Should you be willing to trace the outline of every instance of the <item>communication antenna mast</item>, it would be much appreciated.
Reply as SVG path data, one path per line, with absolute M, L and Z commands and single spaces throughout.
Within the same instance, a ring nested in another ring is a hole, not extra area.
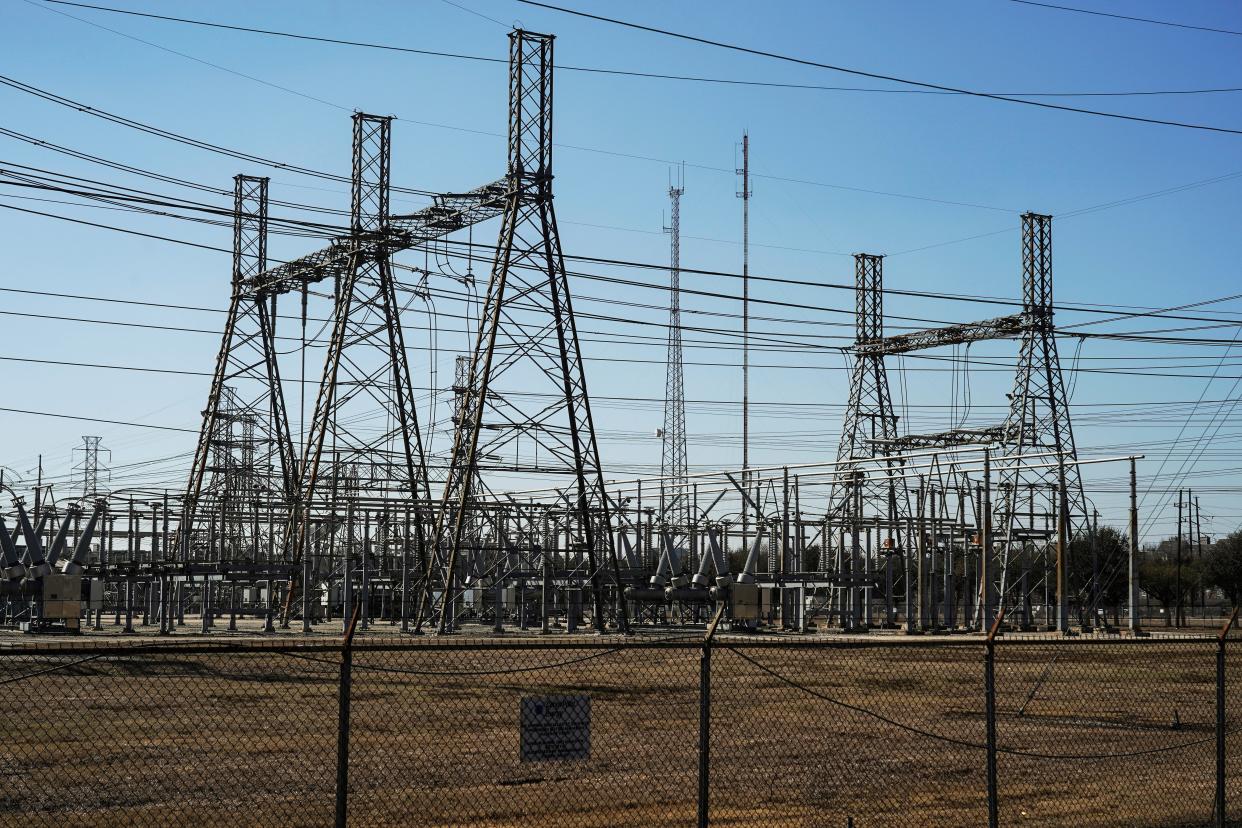
M 743 209 L 743 229 L 742 248 L 743 254 L 742 277 L 742 323 L 743 327 L 742 352 L 743 395 L 742 400 L 742 487 L 749 490 L 749 201 L 752 194 L 749 179 L 749 144 L 748 133 L 744 131 L 741 144 L 742 166 L 735 171 L 741 178 L 741 190 L 735 194 L 742 199 Z M 747 542 L 749 520 L 747 510 L 743 507 L 743 547 Z
M 680 198 L 684 192 L 684 172 L 678 169 L 676 186 L 671 184 L 668 191 L 671 203 L 670 224 L 664 229 L 670 236 L 669 318 L 661 477 L 661 504 L 666 525 L 675 533 L 685 531 L 691 518 L 687 492 L 688 458 L 685 425 L 685 400 L 679 278 L 680 269 L 679 230 Z

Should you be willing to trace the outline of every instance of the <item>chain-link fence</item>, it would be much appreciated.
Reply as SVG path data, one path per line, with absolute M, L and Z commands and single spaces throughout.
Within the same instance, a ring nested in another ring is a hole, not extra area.
M 1242 824 L 1242 642 L 1213 640 L 919 639 L 891 636 L 852 640 L 718 637 L 706 645 L 701 635 L 677 638 L 358 641 L 352 645 L 261 642 L 15 648 L 0 654 L 0 687 L 8 710 L 0 747 L 0 824 L 63 826 L 193 825 L 678 826 L 688 825 L 871 826 L 1054 825 L 1201 826 Z

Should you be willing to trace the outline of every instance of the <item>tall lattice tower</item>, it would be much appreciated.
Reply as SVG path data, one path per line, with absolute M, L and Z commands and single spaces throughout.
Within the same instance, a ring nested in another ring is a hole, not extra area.
M 1060 367 L 1053 320 L 1052 273 L 1052 216 L 1026 212 L 1022 218 L 1023 312 L 1025 320 L 1009 413 L 1003 428 L 1004 452 L 999 459 L 999 501 L 996 505 L 997 578 L 1002 602 L 1006 601 L 1017 553 L 1033 539 L 1053 542 L 1046 537 L 1050 527 L 1056 527 L 1059 515 L 1065 514 L 1065 534 L 1068 539 L 1086 531 L 1088 514 L 1080 476 L 1068 404 Z
M 515 474 L 530 480 L 559 480 L 566 497 L 562 530 L 571 540 L 566 554 L 543 550 L 557 559 L 542 561 L 559 578 L 590 585 L 596 629 L 605 629 L 606 580 L 613 583 L 618 626 L 626 629 L 626 608 L 620 592 L 621 581 L 581 352 L 553 205 L 552 180 L 553 36 L 517 30 L 510 34 L 508 164 L 503 219 L 476 340 L 458 429 L 436 520 L 434 536 L 441 590 L 433 608 L 428 590 L 419 614 L 420 623 L 438 610 L 440 631 L 449 629 L 452 603 L 462 586 L 457 561 L 473 552 L 465 542 L 470 524 L 488 519 L 475 499 L 488 489 L 482 472 Z M 538 394 L 510 394 L 492 384 L 502 376 L 508 387 Z
M 276 296 L 260 296 L 251 289 L 250 282 L 267 268 L 268 202 L 268 178 L 239 175 L 234 178 L 234 220 L 232 296 L 185 495 L 178 539 L 181 556 L 189 558 L 196 529 L 201 535 L 220 509 L 236 512 L 225 521 L 249 525 L 247 497 L 256 495 L 255 486 L 265 489 L 265 495 L 284 499 L 292 495 L 296 475 L 294 454 L 281 384 L 277 350 L 275 346 Z M 200 514 L 200 501 L 205 494 L 224 503 L 211 503 L 212 514 Z M 238 487 L 238 468 L 247 469 L 244 495 Z
M 893 455 L 892 446 L 897 437 L 897 416 L 893 409 L 883 354 L 869 348 L 883 341 L 883 256 L 859 253 L 855 255 L 856 273 L 856 339 L 847 406 L 837 457 L 838 465 L 834 475 L 829 504 L 829 516 L 838 522 L 850 517 L 878 517 L 883 521 L 895 522 L 909 515 L 906 487 L 898 478 L 899 461 L 887 463 L 887 474 L 874 469 L 863 473 L 854 461 Z M 862 512 L 854 515 L 859 504 Z
M 424 511 L 429 500 L 425 455 L 414 398 L 399 302 L 392 267 L 390 196 L 391 117 L 357 113 L 353 114 L 351 213 L 351 234 L 342 242 L 349 258 L 337 280 L 334 319 L 317 396 L 300 463 L 292 536 L 292 558 L 299 561 L 309 542 L 316 515 L 331 509 L 331 480 L 348 479 L 358 497 L 409 499 L 416 511 L 415 534 L 421 539 Z
M 666 524 L 676 533 L 685 532 L 691 517 L 687 482 L 688 461 L 685 407 L 684 372 L 680 304 L 680 199 L 684 192 L 684 184 L 679 181 L 679 186 L 670 186 L 669 195 L 671 204 L 670 223 L 666 230 L 670 237 L 669 313 L 664 422 L 662 439 L 661 490 L 662 510 Z

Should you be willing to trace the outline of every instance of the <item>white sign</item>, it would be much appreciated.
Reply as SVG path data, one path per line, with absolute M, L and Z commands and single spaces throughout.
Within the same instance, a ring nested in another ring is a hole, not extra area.
M 574 696 L 560 695 L 556 696 L 525 697 L 520 700 L 520 758 L 522 762 L 584 760 L 590 757 L 590 697 L 585 695 Z

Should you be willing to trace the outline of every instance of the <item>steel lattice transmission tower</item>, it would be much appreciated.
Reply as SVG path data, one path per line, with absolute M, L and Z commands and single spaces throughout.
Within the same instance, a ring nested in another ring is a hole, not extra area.
M 998 554 L 996 575 L 1002 601 L 1010 584 L 1007 579 L 1019 549 L 1030 539 L 1047 536 L 1049 527 L 1057 527 L 1059 516 L 1064 516 L 1063 537 L 1067 540 L 1086 532 L 1088 512 L 1078 466 L 1069 408 L 1060 367 L 1053 320 L 1052 273 L 1052 216 L 1029 213 L 1022 214 L 1023 314 L 1026 320 L 1008 415 L 1003 430 L 1004 453 L 1000 459 L 999 502 L 996 506 Z
M 324 366 L 298 472 L 292 534 L 292 560 L 299 561 L 306 550 L 314 521 L 331 520 L 330 481 L 347 481 L 355 497 L 409 499 L 419 517 L 413 522 L 421 549 L 422 515 L 430 499 L 422 439 L 417 416 L 391 261 L 389 200 L 390 188 L 391 117 L 354 113 L 353 122 L 351 234 L 341 242 L 348 248 L 348 260 L 337 278 L 333 328 L 326 351 Z
M 909 514 L 907 489 L 900 479 L 900 460 L 886 463 L 887 474 L 879 474 L 874 469 L 865 476 L 857 467 L 855 461 L 891 456 L 897 436 L 897 416 L 893 409 L 883 354 L 871 347 L 883 340 L 883 256 L 855 253 L 856 277 L 856 339 L 847 406 L 837 456 L 838 465 L 833 479 L 828 514 L 835 521 L 842 522 L 849 518 L 877 517 L 895 526 Z
M 670 237 L 669 314 L 661 473 L 661 505 L 665 523 L 676 533 L 686 532 L 691 520 L 688 486 L 688 461 L 685 404 L 684 372 L 680 303 L 680 199 L 684 192 L 684 185 L 668 188 L 671 205 L 670 224 L 666 229 Z
M 617 588 L 618 625 L 627 627 L 605 489 L 577 331 L 553 205 L 552 182 L 553 36 L 518 30 L 510 33 L 508 162 L 503 217 L 495 261 L 488 284 L 446 481 L 436 518 L 434 539 L 442 591 L 432 608 L 430 591 L 425 593 L 419 623 L 439 610 L 439 630 L 448 631 L 451 607 L 461 586 L 458 560 L 472 551 L 464 548 L 467 528 L 483 521 L 476 498 L 486 492 L 484 471 L 508 472 L 540 479 L 572 479 L 565 489 L 564 527 L 572 550 L 562 559 L 543 562 L 565 579 L 590 582 L 596 629 L 605 629 L 605 573 Z M 502 378 L 524 393 L 506 393 L 493 385 Z
M 212 509 L 237 513 L 223 518 L 230 525 L 250 525 L 249 511 L 238 475 L 239 469 L 245 469 L 245 495 L 256 495 L 255 488 L 265 489 L 267 495 L 286 499 L 292 494 L 296 477 L 294 453 L 281 384 L 275 340 L 275 295 L 264 297 L 251 290 L 249 282 L 264 272 L 267 265 L 268 208 L 268 178 L 239 175 L 234 178 L 235 186 L 232 296 L 185 495 L 179 538 L 181 556 L 187 560 L 193 555 L 193 539 L 200 522 L 215 520 L 215 515 L 200 514 L 200 501 L 206 493 L 223 504 Z
M 100 486 L 101 479 L 107 479 L 109 472 L 106 466 L 101 464 L 101 454 L 111 455 L 109 451 L 101 446 L 101 436 L 82 436 L 83 445 L 74 449 L 73 454 L 81 453 L 81 460 L 74 465 L 75 478 L 80 474 L 82 498 L 87 499 L 96 497 L 102 493 Z

